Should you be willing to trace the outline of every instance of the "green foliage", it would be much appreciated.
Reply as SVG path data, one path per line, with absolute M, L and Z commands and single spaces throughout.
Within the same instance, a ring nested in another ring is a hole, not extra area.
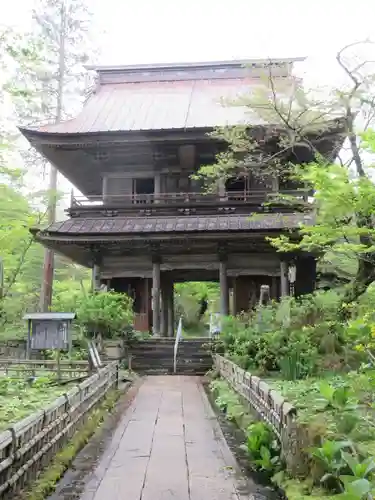
M 208 316 L 210 312 L 216 312 L 219 298 L 219 286 L 217 283 L 205 282 L 189 282 L 185 283 L 177 283 L 175 286 L 175 318 L 183 317 L 184 330 L 199 333 L 203 335 L 207 330 L 206 325 L 208 322 Z M 207 308 L 203 315 L 201 314 L 203 301 L 207 302 Z
M 26 327 L 22 318 L 24 313 L 37 310 L 38 305 L 43 262 L 43 249 L 41 245 L 35 242 L 29 228 L 43 223 L 45 214 L 40 208 L 44 201 L 44 193 L 23 195 L 24 184 L 18 177 L 16 185 L 8 181 L 0 184 L 0 255 L 4 268 L 4 282 L 2 298 L 0 296 L 0 335 L 9 330 L 10 336 L 14 338 L 20 332 L 24 337 Z M 88 289 L 87 277 L 89 272 L 56 255 L 55 260 L 55 287 L 53 301 L 53 310 L 58 310 L 63 312 L 75 310 L 83 294 L 81 284 Z
M 25 142 L 19 141 L 19 132 L 15 125 L 46 122 L 61 115 L 71 111 L 63 106 L 63 94 L 69 93 L 69 106 L 77 96 L 80 100 L 83 81 L 82 66 L 88 34 L 88 22 L 90 18 L 85 1 L 77 1 L 69 5 L 51 0 L 38 0 L 34 6 L 31 32 L 18 32 L 13 29 L 0 29 L 0 241 L 0 256 L 5 269 L 4 285 L 0 298 L 0 335 L 15 336 L 24 333 L 23 314 L 28 311 L 35 311 L 38 307 L 43 261 L 43 247 L 35 241 L 28 229 L 45 224 L 48 201 L 56 202 L 60 194 L 54 191 L 41 191 L 40 185 L 44 183 L 45 163 L 36 152 L 24 146 Z M 79 281 L 80 269 L 61 257 L 55 255 L 55 278 L 59 280 Z M 62 58 L 59 50 L 60 45 L 64 52 Z
M 323 443 L 321 447 L 317 447 L 310 451 L 312 457 L 320 468 L 321 473 L 320 482 L 324 485 L 328 485 L 328 488 L 331 489 L 340 491 L 340 475 L 343 469 L 344 462 L 341 454 L 342 450 L 350 448 L 351 443 L 347 441 L 342 441 L 342 442 L 326 440 Z
M 271 379 L 267 382 L 297 408 L 298 419 L 301 424 L 308 425 L 318 438 L 323 438 L 328 436 L 341 439 L 350 435 L 351 439 L 362 445 L 375 439 L 375 429 L 369 417 L 370 408 L 374 406 L 375 370 L 368 370 L 362 371 L 355 371 L 340 375 L 327 373 L 320 376 L 325 375 L 326 379 L 316 378 L 309 378 L 305 380 L 289 381 Z
M 354 214 L 359 213 L 366 217 L 371 217 L 375 209 L 375 187 L 371 179 L 367 177 L 352 178 L 350 171 L 345 167 L 337 164 L 329 165 L 317 163 L 313 163 L 306 166 L 296 167 L 295 174 L 302 182 L 313 188 L 315 194 L 314 199 L 316 214 L 313 225 L 302 225 L 300 232 L 302 236 L 301 241 L 293 243 L 287 235 L 269 239 L 279 250 L 286 251 L 300 250 L 315 251 L 325 254 L 329 251 L 347 259 L 355 258 L 364 252 L 374 251 L 373 249 L 359 240 L 359 234 L 366 234 L 371 240 L 375 236 L 373 228 L 358 228 Z
M 113 338 L 120 335 L 123 331 L 133 323 L 133 306 L 132 299 L 125 294 L 108 291 L 110 292 L 89 293 L 82 301 L 77 310 L 77 321 L 84 329 L 87 335 L 99 334 L 104 338 Z
M 321 364 L 323 358 L 342 351 L 342 327 L 336 318 L 337 304 L 341 301 L 340 296 L 335 292 L 318 292 L 310 296 L 305 296 L 297 300 L 289 298 L 285 299 L 279 303 L 274 302 L 266 306 L 260 306 L 252 314 L 227 318 L 223 323 L 222 332 L 215 346 L 216 351 L 224 352 L 235 362 L 245 369 L 258 372 L 263 374 L 278 371 L 282 371 L 287 378 L 301 378 L 313 374 Z
M 54 289 L 52 305 L 52 310 L 58 312 L 76 312 L 81 305 L 85 301 L 86 295 L 91 291 L 91 281 L 88 275 L 88 270 L 80 269 L 78 271 L 78 276 L 74 279 L 67 279 L 63 275 L 61 280 L 54 280 Z
M 348 441 L 343 442 L 326 440 L 321 447 L 313 449 L 311 453 L 312 457 L 316 462 L 322 472 L 320 479 L 320 483 L 328 490 L 335 493 L 341 493 L 338 498 L 357 500 L 368 499 L 372 499 L 375 491 L 374 473 L 375 469 L 375 461 L 373 457 L 368 457 L 364 459 L 360 458 L 353 447 L 352 443 Z
M 6 429 L 9 425 L 18 421 L 30 414 L 44 407 L 62 394 L 66 392 L 67 385 L 59 387 L 51 384 L 52 380 L 52 376 L 38 377 L 34 383 L 30 384 L 26 380 L 7 377 L 0 378 L 0 431 Z
M 246 107 L 249 117 L 258 116 L 265 124 L 262 129 L 254 128 L 252 123 L 243 123 L 237 126 L 217 127 L 212 134 L 214 138 L 227 145 L 227 149 L 219 151 L 214 164 L 201 167 L 196 177 L 203 178 L 209 189 L 217 190 L 219 182 L 232 178 L 258 177 L 260 182 L 270 182 L 270 177 L 278 177 L 280 187 L 286 186 L 289 191 L 296 188 L 307 188 L 311 194 L 309 202 L 303 202 L 300 195 L 273 193 L 266 206 L 281 202 L 297 210 L 311 213 L 310 220 L 299 228 L 300 238 L 296 238 L 297 231 L 269 238 L 270 242 L 281 252 L 306 250 L 316 252 L 324 259 L 328 255 L 354 263 L 355 270 L 346 293 L 347 302 L 355 301 L 375 279 L 375 237 L 373 219 L 375 204 L 375 187 L 373 182 L 371 158 L 367 166 L 366 161 L 369 157 L 366 153 L 375 151 L 375 132 L 369 128 L 374 122 L 367 116 L 372 106 L 374 74 L 369 73 L 370 64 L 358 54 L 354 57 L 351 51 L 361 44 L 355 43 L 345 47 L 337 53 L 338 68 L 348 77 L 349 85 L 323 92 L 319 89 L 308 91 L 289 77 L 281 80 L 273 72 L 272 64 L 267 68 L 256 91 L 249 95 L 242 95 L 223 104 L 232 107 L 239 106 Z M 317 138 L 335 136 L 335 145 L 330 146 L 332 151 L 328 152 Z M 339 149 L 349 136 L 348 146 L 341 158 Z M 332 163 L 332 156 L 340 158 L 340 163 Z M 303 149 L 306 153 L 303 158 L 296 152 Z
M 351 395 L 351 391 L 350 387 L 346 385 L 342 385 L 338 387 L 334 387 L 330 385 L 327 381 L 323 381 L 320 385 L 320 392 L 326 403 L 326 408 L 333 408 L 339 410 L 347 410 L 352 409 L 357 407 L 355 404 L 351 403 L 350 397 Z
M 359 461 L 357 456 L 342 451 L 341 455 L 343 459 L 349 467 L 352 474 L 354 478 L 360 479 L 364 479 L 370 477 L 374 473 L 375 469 L 375 462 L 373 457 L 369 457 L 361 462 Z
M 303 378 L 303 366 L 301 362 L 299 352 L 294 352 L 291 354 L 286 356 L 280 360 L 280 368 L 281 376 L 286 380 L 297 380 Z
M 252 424 L 247 427 L 245 448 L 248 454 L 251 463 L 261 470 L 264 470 L 270 472 L 275 472 L 280 466 L 280 447 L 276 440 L 270 427 L 266 424 L 262 422 L 257 422 Z
M 229 386 L 226 382 L 220 379 L 211 381 L 210 388 L 214 395 L 216 395 L 215 403 L 221 410 L 226 416 L 229 421 L 235 422 L 240 425 L 241 420 L 244 415 L 244 409 L 239 397 Z
M 233 422 L 245 432 L 245 442 L 241 447 L 246 453 L 252 468 L 261 470 L 271 474 L 275 473 L 281 468 L 280 455 L 280 448 L 270 427 L 262 422 L 254 422 L 253 418 L 248 412 L 241 402 L 240 398 L 224 380 L 219 379 L 211 381 L 210 388 L 211 392 L 216 396 L 215 403 L 221 410 L 229 421 Z

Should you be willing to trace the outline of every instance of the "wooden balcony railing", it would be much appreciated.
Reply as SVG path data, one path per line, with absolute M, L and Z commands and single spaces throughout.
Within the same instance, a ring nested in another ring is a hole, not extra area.
M 275 198 L 281 195 L 287 195 L 297 197 L 302 201 L 307 199 L 309 194 L 307 190 L 291 190 L 272 193 L 271 192 L 258 190 L 233 192 L 229 191 L 222 194 L 212 194 L 196 193 L 192 192 L 188 193 L 171 193 L 149 194 L 116 195 L 94 196 L 72 196 L 71 201 L 71 208 L 98 208 L 103 207 L 120 208 L 138 205 L 152 206 L 157 204 L 164 207 L 168 206 L 205 205 L 211 206 L 228 203 L 235 204 L 259 204 L 271 198 Z

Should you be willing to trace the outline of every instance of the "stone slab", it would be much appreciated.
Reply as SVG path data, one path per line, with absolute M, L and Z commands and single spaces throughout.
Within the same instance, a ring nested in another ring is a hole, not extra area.
M 141 386 L 135 399 L 120 423 L 107 450 L 87 486 L 81 500 L 184 500 L 244 500 L 252 497 L 241 495 L 241 475 L 234 458 L 227 446 L 219 425 L 213 413 L 198 377 L 180 376 L 149 376 Z

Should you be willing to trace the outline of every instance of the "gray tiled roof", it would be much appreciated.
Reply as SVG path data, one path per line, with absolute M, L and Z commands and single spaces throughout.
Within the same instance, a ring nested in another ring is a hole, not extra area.
M 277 230 L 297 228 L 301 223 L 308 224 L 312 220 L 311 216 L 303 214 L 258 214 L 253 216 L 239 215 L 206 216 L 198 217 L 194 216 L 172 217 L 121 217 L 97 219 L 89 218 L 75 218 L 53 224 L 43 231 L 42 234 L 77 235 L 91 235 L 100 234 L 105 235 L 118 234 L 186 232 L 244 231 L 263 230 Z

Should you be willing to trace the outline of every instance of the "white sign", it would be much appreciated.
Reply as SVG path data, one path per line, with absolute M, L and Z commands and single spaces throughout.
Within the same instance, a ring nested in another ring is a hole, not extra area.
M 221 314 L 219 313 L 211 313 L 210 315 L 209 334 L 210 338 L 220 333 L 221 329 Z
M 180 317 L 177 330 L 174 348 L 174 373 L 176 373 L 177 358 L 178 344 L 179 342 L 182 337 L 182 318 Z

